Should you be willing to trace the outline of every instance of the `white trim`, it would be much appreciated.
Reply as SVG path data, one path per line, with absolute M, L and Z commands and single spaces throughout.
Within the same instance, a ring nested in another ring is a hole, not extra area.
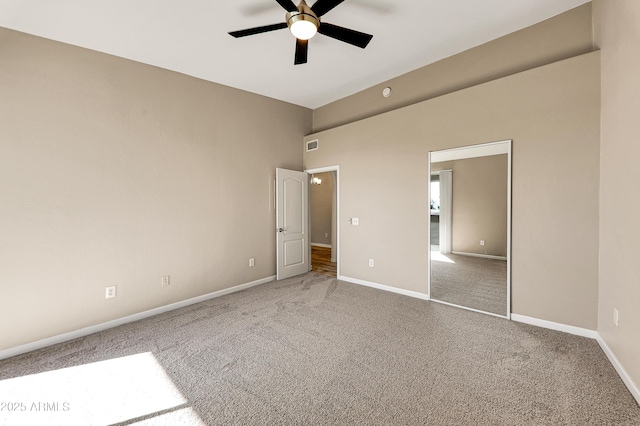
M 507 146 L 507 143 L 510 147 L 511 140 L 503 140 L 505 141 L 500 141 L 482 144 L 435 151 L 432 152 L 431 161 L 435 163 L 440 162 L 450 161 L 463 159 L 505 154 L 509 153 L 510 151 Z
M 617 358 L 601 336 L 597 334 L 596 340 L 611 363 L 629 390 L 640 406 L 640 390 L 620 363 Z
M 43 339 L 7 349 L 0 350 L 0 360 L 8 358 L 67 341 L 82 337 L 129 323 L 191 305 L 263 284 L 274 281 L 277 276 L 271 276 L 262 279 L 221 290 L 149 310 L 117 319 L 69 332 Z
M 328 244 L 316 243 L 311 243 L 311 246 L 327 248 L 331 248 L 332 246 Z
M 335 240 L 336 248 L 336 262 L 337 276 L 340 276 L 340 270 L 341 266 L 340 257 L 340 227 L 341 229 L 340 220 L 340 165 L 335 165 L 333 166 L 329 166 L 310 169 L 306 169 L 305 171 L 310 174 L 319 173 L 330 172 L 335 171 L 336 173 L 336 209 L 336 242 Z M 331 261 L 334 262 L 333 253 Z M 310 221 L 310 215 L 309 218 Z
M 407 290 L 385 285 L 367 281 L 349 277 L 343 276 L 338 276 L 338 279 L 347 282 L 374 288 L 415 298 L 423 300 L 430 300 L 429 295 L 413 291 Z
M 336 165 L 334 166 L 330 166 L 315 168 L 311 169 L 307 169 L 304 171 L 310 174 L 315 174 L 324 173 L 332 171 L 338 171 L 340 166 Z
M 431 219 L 431 215 L 429 215 L 427 236 L 427 242 L 428 246 L 427 255 L 427 264 L 428 268 L 427 281 L 427 291 L 430 296 L 431 292 Z M 427 186 L 427 202 L 430 204 L 432 194 L 431 193 L 431 175 L 433 174 L 431 166 L 432 160 L 431 162 L 432 152 L 430 151 L 427 158 L 427 168 L 429 179 L 429 183 Z M 428 299 L 431 300 L 431 298 Z
M 511 314 L 511 319 L 514 321 L 536 326 L 549 329 L 563 332 L 583 337 L 595 339 L 598 337 L 597 331 L 550 321 L 526 316 L 518 314 Z
M 511 320 L 512 312 L 512 305 L 511 296 L 512 292 L 511 285 L 511 268 L 512 254 L 511 250 L 512 244 L 512 145 L 513 143 L 511 139 L 500 143 L 507 143 L 507 160 L 508 162 L 507 171 L 507 248 L 507 317 Z
M 474 257 L 485 258 L 489 259 L 502 260 L 506 261 L 507 257 L 503 256 L 499 256 L 483 254 L 469 253 L 465 252 L 451 251 L 451 253 L 457 255 Z
M 451 303 L 440 300 L 435 299 L 431 299 L 432 302 L 434 302 L 454 307 L 482 314 L 484 314 L 496 317 L 505 319 L 509 319 L 507 316 L 485 311 L 480 310 L 465 306 Z
M 622 380 L 636 401 L 640 404 L 640 388 L 634 382 L 607 344 L 597 331 L 544 320 L 517 314 L 511 314 L 511 319 L 514 321 L 549 329 L 563 332 L 588 338 L 595 339 Z

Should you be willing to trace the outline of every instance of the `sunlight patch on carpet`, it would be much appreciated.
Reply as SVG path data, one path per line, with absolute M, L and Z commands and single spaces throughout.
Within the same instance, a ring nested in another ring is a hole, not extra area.
M 431 251 L 431 260 L 436 261 L 448 263 L 455 263 L 454 261 L 438 251 Z
M 0 402 L 13 404 L 0 411 L 0 424 L 23 425 L 47 424 L 82 425 L 102 425 L 129 421 L 157 413 L 157 417 L 144 420 L 145 424 L 154 424 L 153 419 L 158 420 L 179 417 L 189 420 L 190 424 L 203 425 L 196 413 L 187 406 L 187 401 L 175 386 L 170 378 L 151 352 L 146 352 L 129 356 L 0 381 Z

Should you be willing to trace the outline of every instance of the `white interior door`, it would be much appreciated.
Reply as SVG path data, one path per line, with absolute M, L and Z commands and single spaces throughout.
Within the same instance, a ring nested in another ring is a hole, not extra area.
M 308 196 L 309 186 L 307 173 L 277 168 L 276 173 L 276 221 L 277 243 L 277 279 L 279 280 L 308 272 L 310 263 L 309 257 L 308 220 Z

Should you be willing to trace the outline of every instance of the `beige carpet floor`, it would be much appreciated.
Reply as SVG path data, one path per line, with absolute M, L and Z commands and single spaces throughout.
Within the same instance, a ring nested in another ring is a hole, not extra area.
M 446 302 L 504 316 L 507 316 L 507 264 L 505 260 L 499 260 L 451 254 L 442 254 L 432 251 L 431 272 L 431 298 Z
M 26 404 L 23 412 L 0 411 L 0 424 L 139 424 L 198 425 L 261 424 L 550 425 L 640 425 L 640 409 L 595 341 L 344 282 L 312 273 L 295 278 L 270 283 L 0 362 L 0 400 Z M 34 402 L 49 403 L 50 411 L 34 411 Z

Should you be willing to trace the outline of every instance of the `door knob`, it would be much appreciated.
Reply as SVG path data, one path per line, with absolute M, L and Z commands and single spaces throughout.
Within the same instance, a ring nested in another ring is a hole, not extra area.
M 279 232 L 283 232 L 286 231 L 282 228 L 278 228 L 277 232 L 278 231 Z

